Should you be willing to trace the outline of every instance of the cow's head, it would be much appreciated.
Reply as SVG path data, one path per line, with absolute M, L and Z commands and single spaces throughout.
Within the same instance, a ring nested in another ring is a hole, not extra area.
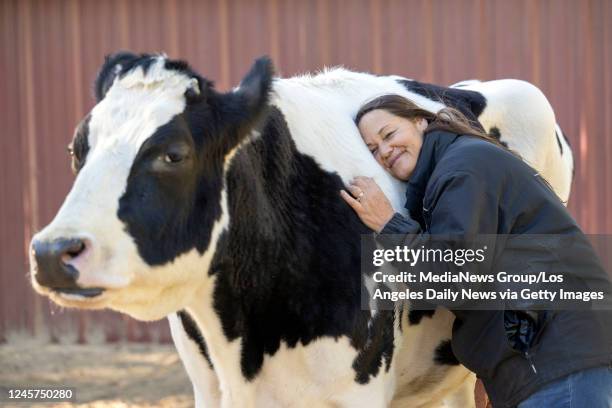
M 272 64 L 266 57 L 258 60 L 236 90 L 225 94 L 217 93 L 210 82 L 197 75 L 184 62 L 168 60 L 165 56 L 120 53 L 107 58 L 95 83 L 97 104 L 78 126 L 71 146 L 72 164 L 76 174 L 75 182 L 54 220 L 33 237 L 31 246 L 32 284 L 37 291 L 64 306 L 87 308 L 113 308 L 143 320 L 157 319 L 180 308 L 201 282 L 205 282 L 217 238 L 228 222 L 223 177 L 228 162 L 239 144 L 247 138 L 265 113 L 272 81 Z

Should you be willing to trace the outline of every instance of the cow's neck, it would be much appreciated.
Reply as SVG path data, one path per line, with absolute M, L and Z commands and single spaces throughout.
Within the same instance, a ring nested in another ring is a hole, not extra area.
M 229 214 L 229 227 L 220 237 L 211 267 L 210 284 L 203 286 L 194 303 L 187 308 L 201 328 L 222 383 L 226 382 L 228 387 L 243 386 L 259 372 L 265 354 L 274 354 L 282 342 L 288 346 L 305 345 L 322 336 L 348 336 L 353 341 L 357 332 L 365 332 L 367 316 L 360 308 L 359 244 L 360 234 L 368 231 L 338 194 L 343 184 L 337 175 L 321 170 L 313 159 L 297 151 L 283 118 L 278 111 L 272 110 L 259 135 L 238 151 L 226 176 L 227 207 Z

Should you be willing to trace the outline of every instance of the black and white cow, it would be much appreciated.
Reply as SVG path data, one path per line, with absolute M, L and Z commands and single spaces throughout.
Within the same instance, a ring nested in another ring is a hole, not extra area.
M 567 199 L 571 178 L 571 152 L 563 138 L 556 138 L 554 112 L 538 88 L 515 79 L 470 84 L 453 90 L 395 77 L 378 76 L 335 69 L 315 75 L 285 79 L 273 78 L 271 61 L 259 59 L 237 89 L 222 94 L 185 64 L 162 56 L 121 53 L 107 58 L 95 85 L 98 103 L 78 126 L 72 145 L 76 181 L 54 220 L 32 238 L 32 284 L 37 291 L 64 306 L 88 309 L 110 308 L 143 320 L 156 320 L 168 315 L 175 344 L 192 381 L 197 407 L 384 407 L 473 406 L 474 377 L 453 358 L 449 341 L 453 316 L 449 311 L 415 312 L 400 304 L 395 312 L 361 310 L 360 234 L 368 232 L 338 193 L 354 175 L 373 176 L 396 208 L 402 212 L 404 187 L 377 164 L 358 134 L 353 118 L 361 103 L 383 93 L 403 94 L 433 112 L 448 103 L 477 118 L 485 129 L 519 152 L 548 179 L 563 199 Z

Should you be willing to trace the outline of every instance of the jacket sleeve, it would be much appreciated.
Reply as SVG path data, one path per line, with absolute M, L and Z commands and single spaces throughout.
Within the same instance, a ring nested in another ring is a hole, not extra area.
M 425 209 L 427 229 L 423 231 L 419 223 L 396 212 L 377 237 L 377 242 L 386 249 L 400 247 L 416 248 L 456 249 L 458 244 L 468 246 L 477 243 L 477 247 L 486 246 L 485 261 L 458 266 L 452 262 L 418 262 L 419 270 L 426 272 L 432 271 L 434 275 L 441 275 L 448 271 L 453 273 L 469 270 L 472 274 L 489 273 L 495 250 L 495 235 L 498 229 L 499 203 L 496 193 L 498 186 L 483 182 L 482 178 L 469 172 L 454 172 L 436 178 L 427 189 L 425 201 L 430 208 Z M 448 288 L 459 291 L 463 288 L 475 288 L 474 284 L 458 283 L 436 284 L 435 289 Z M 430 282 L 416 282 L 408 284 L 408 289 L 421 291 L 435 286 Z M 451 306 L 450 302 L 440 301 L 431 302 L 443 306 Z M 456 307 L 459 302 L 452 302 L 452 306 Z

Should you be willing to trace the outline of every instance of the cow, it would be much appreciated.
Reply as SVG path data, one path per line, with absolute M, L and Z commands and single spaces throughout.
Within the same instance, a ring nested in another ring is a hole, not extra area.
M 173 340 L 193 385 L 196 407 L 473 407 L 474 375 L 457 362 L 449 343 L 454 316 L 448 310 L 416 311 L 407 302 L 387 311 L 368 310 L 361 305 L 360 236 L 372 235 L 338 193 L 355 175 L 373 176 L 398 212 L 403 212 L 404 184 L 392 178 L 376 162 L 361 139 L 353 119 L 360 105 L 381 93 L 397 93 L 434 112 L 447 105 L 456 107 L 529 161 L 554 187 L 561 199 L 567 200 L 571 181 L 571 150 L 556 128 L 554 114 L 544 95 L 533 85 L 517 80 L 474 82 L 445 88 L 395 76 L 378 76 L 337 68 L 286 79 L 274 77 L 271 60 L 259 58 L 237 87 L 226 93 L 216 91 L 212 82 L 193 71 L 187 63 L 159 55 L 121 52 L 107 57 L 94 84 L 97 103 L 77 127 L 70 149 L 76 180 L 52 223 L 34 235 L 31 245 L 31 281 L 35 290 L 62 306 L 89 309 L 109 308 L 147 322 L 168 316 Z

